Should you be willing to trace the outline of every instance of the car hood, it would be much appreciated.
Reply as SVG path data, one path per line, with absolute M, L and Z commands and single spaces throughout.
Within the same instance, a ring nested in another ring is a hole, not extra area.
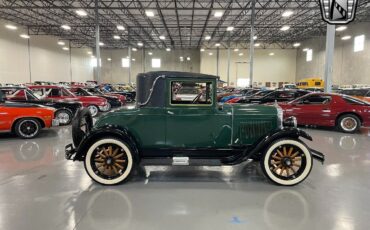
M 106 99 L 101 97 L 95 96 L 77 96 L 78 99 L 82 101 L 105 101 Z
M 277 108 L 273 105 L 263 105 L 245 104 L 223 104 L 222 107 L 222 109 L 226 110 L 228 112 L 233 112 L 231 113 L 235 115 L 242 114 L 249 114 L 253 115 L 260 114 L 266 114 L 270 115 L 275 113 L 276 115 L 277 111 Z

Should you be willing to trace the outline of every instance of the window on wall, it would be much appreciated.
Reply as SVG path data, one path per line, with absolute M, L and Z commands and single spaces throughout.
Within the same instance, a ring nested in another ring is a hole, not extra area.
M 161 59 L 155 58 L 153 58 L 152 61 L 152 68 L 160 68 L 161 66 Z
M 308 49 L 306 52 L 306 61 L 308 62 L 312 61 L 313 54 L 313 50 L 312 49 Z
M 363 51 L 364 49 L 365 35 L 358 35 L 360 36 L 356 36 L 354 39 L 354 52 L 356 52 Z
M 238 79 L 237 80 L 237 87 L 248 87 L 250 84 L 250 79 L 248 78 L 240 78 Z
M 125 68 L 129 68 L 130 67 L 130 63 L 129 58 L 122 58 L 122 67 Z

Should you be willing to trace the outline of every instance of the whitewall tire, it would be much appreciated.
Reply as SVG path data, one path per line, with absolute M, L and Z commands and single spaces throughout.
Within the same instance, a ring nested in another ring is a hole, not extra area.
M 312 157 L 310 152 L 306 145 L 298 140 L 290 139 L 281 139 L 272 143 L 266 150 L 260 162 L 263 171 L 266 177 L 275 183 L 280 185 L 289 186 L 295 185 L 305 180 L 310 173 L 312 168 Z
M 115 185 L 123 182 L 127 180 L 130 176 L 134 168 L 134 159 L 130 147 L 125 143 L 117 139 L 111 138 L 104 138 L 106 139 L 101 139 L 94 143 L 88 150 L 84 161 L 85 169 L 89 176 L 95 181 L 101 184 L 106 185 Z

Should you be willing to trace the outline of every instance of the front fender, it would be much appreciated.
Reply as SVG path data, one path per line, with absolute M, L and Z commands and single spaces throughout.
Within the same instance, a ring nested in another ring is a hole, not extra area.
M 116 138 L 123 141 L 127 143 L 133 152 L 134 157 L 137 163 L 139 160 L 139 152 L 137 143 L 133 136 L 130 133 L 126 128 L 114 125 L 107 125 L 92 129 L 82 140 L 75 152 L 76 152 L 75 156 L 71 159 L 76 160 L 83 161 L 85 157 L 87 151 L 90 146 L 99 139 L 103 138 L 110 137 Z

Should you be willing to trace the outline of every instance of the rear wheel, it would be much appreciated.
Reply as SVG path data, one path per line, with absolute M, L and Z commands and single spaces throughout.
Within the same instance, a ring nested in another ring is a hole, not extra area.
M 337 123 L 337 128 L 341 131 L 347 133 L 352 133 L 356 132 L 360 129 L 361 123 L 360 119 L 355 115 L 351 114 L 346 114 L 339 117 Z
M 31 118 L 23 118 L 16 122 L 14 130 L 17 135 L 18 136 L 24 139 L 30 139 L 36 137 L 39 133 L 42 128 L 42 127 L 39 121 L 35 119 Z
M 276 184 L 288 186 L 295 185 L 301 182 L 306 179 L 310 172 L 312 168 L 312 157 L 306 145 L 298 140 L 290 139 L 281 139 L 274 142 L 269 146 L 264 154 L 260 163 L 263 171 L 266 177 Z
M 86 108 L 88 108 L 90 112 L 92 117 L 98 116 L 97 115 L 99 111 L 98 107 L 94 105 L 90 105 Z
M 66 109 L 63 109 L 56 111 L 55 116 L 55 118 L 59 120 L 59 124 L 62 125 L 68 125 L 72 122 L 73 114 L 72 112 Z
M 106 185 L 115 185 L 127 181 L 132 174 L 134 167 L 134 160 L 131 149 L 128 144 L 120 140 L 113 138 L 103 138 L 92 144 L 88 150 L 84 161 L 85 169 L 89 176 L 95 181 L 101 184 Z
M 112 107 L 110 103 L 108 102 L 106 106 L 102 107 L 101 108 L 102 113 L 103 112 L 107 112 L 111 110 Z

